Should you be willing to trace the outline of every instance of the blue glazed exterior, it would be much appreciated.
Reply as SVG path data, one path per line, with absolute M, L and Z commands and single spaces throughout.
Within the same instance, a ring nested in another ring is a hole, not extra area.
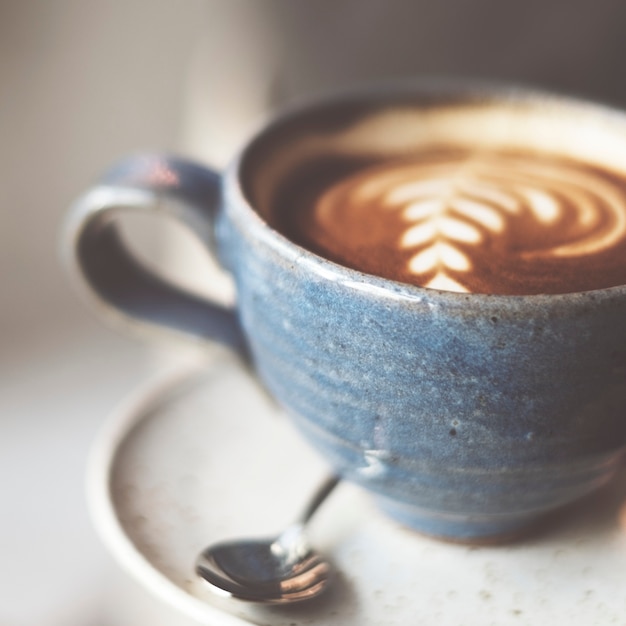
M 410 287 L 340 267 L 295 245 L 267 226 L 248 204 L 240 185 L 240 161 L 226 176 L 224 205 L 218 216 L 217 234 L 224 261 L 236 279 L 239 318 L 258 373 L 273 395 L 286 408 L 303 434 L 343 476 L 374 492 L 391 515 L 414 528 L 433 535 L 470 540 L 513 534 L 552 509 L 573 501 L 608 481 L 621 461 L 626 438 L 626 287 L 584 293 L 547 296 L 497 296 L 456 294 Z

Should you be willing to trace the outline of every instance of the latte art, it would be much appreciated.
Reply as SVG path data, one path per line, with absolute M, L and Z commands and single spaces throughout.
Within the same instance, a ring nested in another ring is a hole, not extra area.
M 487 231 L 497 237 L 503 235 L 510 226 L 509 216 L 524 216 L 527 222 L 533 222 L 534 236 L 521 241 L 515 251 L 521 258 L 585 256 L 602 252 L 622 241 L 626 233 L 626 205 L 623 190 L 596 175 L 583 171 L 569 163 L 537 164 L 515 157 L 475 156 L 469 159 L 462 157 L 439 164 L 419 162 L 399 166 L 387 165 L 349 179 L 331 189 L 319 199 L 317 213 L 320 223 L 329 229 L 338 210 L 352 212 L 374 207 L 378 210 L 399 210 L 408 225 L 398 240 L 398 248 L 417 250 L 407 261 L 407 269 L 423 286 L 461 292 L 471 291 L 458 274 L 467 274 L 475 269 L 468 246 L 479 246 L 485 242 Z
M 626 282 L 626 181 L 611 172 L 572 160 L 551 158 L 543 154 L 439 151 L 400 161 L 396 160 L 361 168 L 320 190 L 299 225 L 307 246 L 332 259 L 359 270 L 426 287 L 457 292 L 506 293 L 567 292 L 610 286 Z

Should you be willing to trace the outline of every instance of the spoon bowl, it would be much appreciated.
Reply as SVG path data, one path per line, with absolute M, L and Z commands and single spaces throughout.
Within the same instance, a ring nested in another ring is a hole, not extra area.
M 266 539 L 245 539 L 217 543 L 205 549 L 196 559 L 196 572 L 209 586 L 214 591 L 241 600 L 269 604 L 285 604 L 310 600 L 326 590 L 332 577 L 332 569 L 329 563 L 311 548 L 305 533 L 306 524 L 320 505 L 337 485 L 339 478 L 333 477 L 326 481 L 318 491 L 300 520 L 287 528 L 277 537 Z

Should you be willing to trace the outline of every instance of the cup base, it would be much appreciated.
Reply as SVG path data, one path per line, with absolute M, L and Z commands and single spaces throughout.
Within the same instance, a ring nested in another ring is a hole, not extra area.
M 428 511 L 381 497 L 377 497 L 377 503 L 382 512 L 400 524 L 420 534 L 448 542 L 473 545 L 492 545 L 514 543 L 536 532 L 543 526 L 542 522 L 550 518 L 549 515 L 542 516 L 537 514 L 508 516 L 455 515 Z

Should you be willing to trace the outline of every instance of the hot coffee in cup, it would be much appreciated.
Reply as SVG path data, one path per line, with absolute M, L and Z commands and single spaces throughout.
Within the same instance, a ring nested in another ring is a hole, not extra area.
M 509 294 L 569 293 L 626 284 L 626 165 L 623 159 L 613 163 L 610 149 L 598 159 L 586 154 L 588 141 L 606 141 L 601 128 L 590 138 L 588 125 L 579 122 L 566 108 L 560 113 L 550 105 L 520 108 L 489 103 L 457 103 L 419 116 L 427 119 L 403 120 L 408 134 L 427 123 L 429 131 L 408 148 L 402 136 L 397 150 L 359 154 L 358 149 L 335 152 L 330 146 L 327 154 L 304 160 L 281 184 L 267 213 L 271 224 L 295 242 L 335 262 L 360 271 L 419 286 L 458 292 Z M 394 115 L 389 110 L 371 118 L 368 123 L 381 125 L 377 132 L 386 137 L 385 117 Z M 464 141 L 455 140 L 455 129 L 467 123 Z M 560 130 L 546 134 L 546 125 L 556 117 Z M 572 136 L 583 135 L 572 150 Z M 393 118 L 386 122 L 391 127 L 399 122 Z M 396 114 L 410 117 L 409 109 Z M 527 132 L 520 137 L 520 126 Z M 558 134 L 569 134 L 565 141 Z
M 540 152 L 465 151 L 448 147 L 426 151 L 413 157 L 357 167 L 338 163 L 333 172 L 352 172 L 332 181 L 319 181 L 313 163 L 281 199 L 275 224 L 291 239 L 309 249 L 336 262 L 364 272 L 425 287 L 462 292 L 510 294 L 565 293 L 626 284 L 626 177 L 617 171 L 574 160 L 554 158 Z M 288 209 L 303 195 L 310 200 L 302 210 L 292 212 Z
M 198 165 L 168 157 L 136 158 L 122 164 L 79 200 L 68 221 L 65 246 L 72 274 L 99 312 L 113 321 L 162 327 L 230 345 L 251 360 L 261 380 L 304 434 L 339 474 L 371 491 L 389 515 L 423 532 L 463 540 L 503 537 L 523 530 L 547 512 L 578 499 L 609 480 L 621 463 L 626 445 L 626 211 L 626 114 L 597 105 L 523 90 L 456 83 L 436 83 L 368 89 L 304 106 L 279 118 L 254 137 L 222 178 Z M 165 283 L 137 262 L 116 229 L 116 217 L 129 210 L 168 213 L 187 224 L 232 272 L 237 290 L 237 308 L 227 310 Z

